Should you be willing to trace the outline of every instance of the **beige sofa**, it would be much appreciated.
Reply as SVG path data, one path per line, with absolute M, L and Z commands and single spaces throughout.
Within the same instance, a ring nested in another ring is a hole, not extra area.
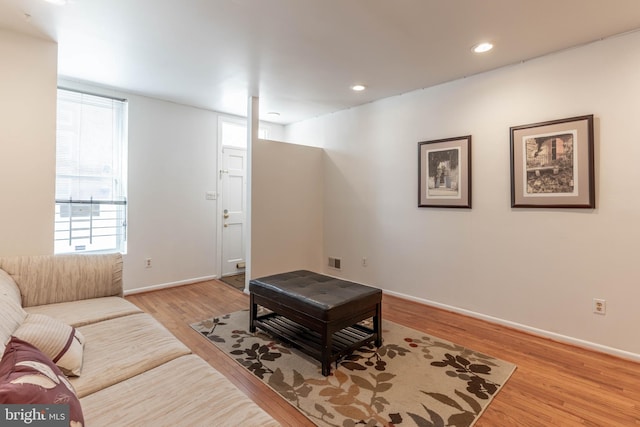
M 80 376 L 68 377 L 79 398 L 86 426 L 275 426 L 280 425 L 217 371 L 190 350 L 153 318 L 123 298 L 122 273 L 122 257 L 118 254 L 103 255 L 72 255 L 17 257 L 0 258 L 0 355 L 10 338 L 31 313 L 50 316 L 76 328 L 84 338 Z

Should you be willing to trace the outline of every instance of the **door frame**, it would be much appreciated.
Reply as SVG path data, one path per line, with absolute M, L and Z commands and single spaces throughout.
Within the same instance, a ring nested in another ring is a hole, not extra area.
M 222 172 L 222 169 L 218 172 L 221 191 L 220 196 L 220 226 L 218 228 L 221 242 L 220 259 L 220 270 L 219 277 L 241 273 L 236 268 L 234 273 L 225 272 L 229 267 L 228 263 L 229 251 L 225 247 L 225 243 L 235 242 L 235 239 L 225 239 L 225 231 L 228 235 L 228 231 L 224 225 L 228 220 L 224 218 L 225 203 L 225 191 L 229 190 L 231 186 L 230 176 L 231 176 L 229 165 L 227 163 L 226 167 L 229 172 Z M 240 153 L 243 153 L 243 178 L 244 188 L 242 192 L 244 199 L 242 203 L 242 240 L 241 244 L 243 249 L 241 258 L 242 262 L 246 263 L 247 243 L 246 222 L 247 224 L 247 192 L 248 188 L 247 179 L 247 149 L 233 146 L 222 146 L 221 165 L 225 166 L 224 162 L 225 152 L 234 157 Z M 225 178 L 228 185 L 224 185 Z M 246 272 L 246 266 L 242 271 Z M 225 257 L 225 249 L 227 251 Z
M 216 163 L 216 199 L 217 203 L 216 210 L 215 226 L 216 232 L 216 251 L 215 274 L 218 279 L 222 277 L 222 239 L 223 211 L 222 199 L 223 201 L 223 191 L 220 171 L 222 170 L 223 163 L 222 122 L 232 123 L 245 126 L 247 130 L 247 136 L 250 131 L 249 119 L 244 117 L 222 114 L 218 114 L 217 120 Z M 272 132 L 278 134 L 269 123 L 264 123 L 259 121 L 257 135 L 267 140 Z M 246 197 L 250 197 L 250 184 L 249 180 L 251 175 L 247 169 L 246 174 L 246 184 L 247 186 Z M 245 220 L 245 227 L 250 227 L 249 222 L 248 210 Z M 250 154 L 246 146 L 247 152 L 247 168 L 251 167 L 248 159 Z M 250 242 L 245 242 L 245 251 L 250 250 Z M 249 206 L 249 202 L 247 199 L 246 203 L 247 209 Z M 245 234 L 245 239 L 249 238 L 249 234 Z M 245 260 L 248 260 L 247 253 L 245 253 Z M 249 269 L 248 263 L 245 272 Z
M 217 120 L 217 139 L 216 143 L 217 147 L 216 153 L 216 176 L 217 202 L 215 223 L 216 235 L 216 276 L 218 279 L 222 278 L 223 265 L 223 239 L 222 235 L 223 217 L 223 190 L 221 173 L 223 166 L 223 156 L 222 125 L 223 122 L 232 123 L 247 126 L 247 121 L 245 118 L 222 115 L 218 115 Z

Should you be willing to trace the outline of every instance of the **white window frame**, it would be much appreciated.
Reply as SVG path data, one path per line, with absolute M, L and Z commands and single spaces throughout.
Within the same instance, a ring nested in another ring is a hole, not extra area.
M 246 149 L 247 138 L 248 126 L 247 119 L 243 118 L 230 116 L 220 115 L 218 118 L 218 139 L 220 148 L 225 147 L 230 147 L 242 149 Z M 244 145 L 233 145 L 225 144 L 223 138 L 223 128 L 225 124 L 229 124 L 234 125 L 240 127 L 244 127 L 245 130 Z M 268 139 L 270 134 L 270 128 L 263 126 L 259 126 L 258 133 L 259 139 Z
M 78 90 L 59 87 L 58 97 L 69 100 L 77 95 L 79 104 L 109 108 L 107 103 L 112 102 L 113 124 L 111 130 L 116 147 L 116 157 L 119 171 L 114 174 L 106 173 L 104 178 L 93 175 L 81 175 L 71 174 L 67 171 L 61 172 L 62 165 L 56 164 L 56 195 L 54 251 L 56 254 L 69 253 L 108 253 L 117 252 L 126 253 L 127 229 L 127 151 L 128 108 L 127 100 Z M 74 177 L 80 181 L 83 176 L 85 180 L 98 179 L 106 179 L 111 182 L 110 196 L 105 197 L 100 194 L 75 193 L 72 189 L 66 191 L 58 188 L 59 180 L 66 178 L 71 180 L 70 186 L 74 186 Z M 82 149 L 82 140 L 83 128 L 86 124 L 81 117 L 75 121 L 81 123 L 79 131 L 72 128 L 64 129 L 64 119 L 58 111 L 57 130 L 56 156 L 65 156 L 59 150 L 63 135 L 74 139 L 70 149 L 73 154 Z

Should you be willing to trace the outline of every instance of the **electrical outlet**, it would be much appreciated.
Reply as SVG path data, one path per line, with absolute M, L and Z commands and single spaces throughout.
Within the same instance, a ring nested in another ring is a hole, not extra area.
M 593 313 L 603 315 L 607 314 L 606 313 L 606 300 L 602 299 L 594 298 L 593 301 Z
M 152 268 L 152 259 L 150 258 L 146 258 L 145 261 L 145 268 Z

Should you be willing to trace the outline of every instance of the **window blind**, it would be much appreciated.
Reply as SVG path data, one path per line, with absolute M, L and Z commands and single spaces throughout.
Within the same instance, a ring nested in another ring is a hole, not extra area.
M 56 172 L 55 198 L 56 202 L 56 234 L 55 253 L 85 251 L 123 251 L 126 240 L 126 218 L 127 102 L 123 100 L 58 88 L 57 117 Z

